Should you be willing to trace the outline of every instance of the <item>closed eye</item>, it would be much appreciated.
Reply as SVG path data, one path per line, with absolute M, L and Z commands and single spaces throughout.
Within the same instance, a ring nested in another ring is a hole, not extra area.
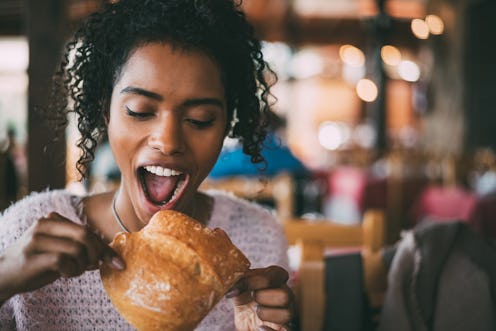
M 127 106 L 125 107 L 126 109 L 127 115 L 128 115 L 134 118 L 141 119 L 145 119 L 153 116 L 155 114 L 148 112 L 136 112 L 132 110 Z
M 214 119 L 209 120 L 205 121 L 198 120 L 192 119 L 187 119 L 187 123 L 188 122 L 193 126 L 199 129 L 203 129 L 209 127 L 214 123 Z

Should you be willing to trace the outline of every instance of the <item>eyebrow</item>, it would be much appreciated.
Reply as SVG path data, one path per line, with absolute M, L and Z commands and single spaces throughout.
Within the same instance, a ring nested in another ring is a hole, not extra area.
M 210 105 L 217 106 L 222 109 L 224 108 L 224 103 L 220 100 L 216 98 L 196 98 L 194 99 L 190 99 L 186 100 L 183 104 L 183 106 L 188 107 L 192 107 L 200 105 Z
M 184 107 L 192 107 L 200 105 L 210 105 L 217 106 L 220 108 L 225 108 L 224 102 L 217 98 L 211 98 L 207 97 L 205 98 L 199 98 L 187 99 L 183 104 Z M 120 91 L 121 94 L 126 93 L 134 94 L 139 95 L 158 101 L 163 101 L 163 96 L 157 93 L 140 88 L 139 87 L 127 86 Z
M 140 88 L 131 86 L 127 86 L 120 91 L 121 94 L 126 93 L 134 94 L 139 95 L 159 101 L 163 101 L 163 97 L 160 94 L 153 92 Z

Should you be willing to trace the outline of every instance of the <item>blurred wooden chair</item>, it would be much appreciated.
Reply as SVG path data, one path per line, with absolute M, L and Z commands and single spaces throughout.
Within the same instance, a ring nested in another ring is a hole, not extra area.
M 361 255 L 363 275 L 358 275 L 363 282 L 363 289 L 368 300 L 372 306 L 380 306 L 382 302 L 386 288 L 386 272 L 383 266 L 381 250 L 385 243 L 385 228 L 384 212 L 376 210 L 370 210 L 365 212 L 362 223 L 358 225 L 341 225 L 327 221 L 289 220 L 283 223 L 289 244 L 298 246 L 301 253 L 300 261 L 296 276 L 295 292 L 297 300 L 300 330 L 305 331 L 311 331 L 322 330 L 326 316 L 326 301 L 330 298 L 326 298 L 326 257 L 357 253 Z
M 239 197 L 254 201 L 265 202 L 269 202 L 273 204 L 276 211 L 278 220 L 284 220 L 294 216 L 294 182 L 292 176 L 288 173 L 282 173 L 272 178 L 262 179 L 255 177 L 235 176 L 216 180 L 208 179 L 203 182 L 200 189 L 204 190 L 213 189 L 230 192 Z

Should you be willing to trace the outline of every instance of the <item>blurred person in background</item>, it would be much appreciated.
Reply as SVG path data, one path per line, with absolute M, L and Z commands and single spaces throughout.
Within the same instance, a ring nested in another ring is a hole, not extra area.
M 261 175 L 269 177 L 272 177 L 283 172 L 288 172 L 295 176 L 302 176 L 307 174 L 307 169 L 300 160 L 295 157 L 289 148 L 285 143 L 284 137 L 285 119 L 271 111 L 268 119 L 269 127 L 269 131 L 266 138 L 263 143 L 264 148 L 261 153 L 266 162 L 261 168 L 252 162 L 249 155 L 244 152 L 242 143 L 238 141 L 234 141 L 234 145 L 228 145 L 224 147 L 217 161 L 209 175 L 209 178 L 216 179 L 232 176 L 245 176 L 249 177 Z
M 17 170 L 15 161 L 16 159 L 17 146 L 16 141 L 16 133 L 13 127 L 9 126 L 7 130 L 7 135 L 6 139 L 0 147 L 0 175 L 2 176 L 0 188 L 1 191 L 0 196 L 0 211 L 4 209 L 18 198 L 19 186 L 19 176 Z

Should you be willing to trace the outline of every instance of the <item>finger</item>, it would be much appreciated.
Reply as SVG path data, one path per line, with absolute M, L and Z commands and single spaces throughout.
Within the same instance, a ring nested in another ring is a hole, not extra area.
M 86 241 L 87 245 L 87 251 L 88 261 L 87 270 L 92 270 L 98 268 L 100 259 L 101 259 L 103 249 L 102 246 L 105 245 L 96 235 L 90 232 L 87 237 Z
M 247 280 L 245 282 L 246 290 L 257 290 L 269 288 L 277 288 L 285 285 L 289 277 L 288 272 L 282 268 L 278 266 L 270 266 L 270 267 L 258 269 L 254 269 L 249 271 L 244 278 Z
M 88 227 L 82 227 L 74 234 L 73 238 L 84 244 L 87 249 L 87 253 L 89 262 L 87 266 L 87 270 L 90 270 L 98 268 L 100 264 L 100 261 L 106 264 L 110 267 L 114 269 L 121 270 L 125 269 L 125 263 L 123 259 L 106 243 L 102 239 L 92 232 Z
M 81 268 L 75 260 L 69 256 L 64 254 L 56 253 L 45 253 L 37 255 L 34 260 L 38 260 L 38 267 L 41 271 L 45 272 L 50 271 L 57 273 L 59 277 L 63 277 L 67 278 L 81 275 L 85 270 L 85 268 Z
M 243 306 L 253 301 L 252 292 L 250 291 L 246 291 L 232 297 L 232 301 L 235 307 L 238 306 Z
M 225 294 L 226 298 L 232 298 L 238 296 L 242 293 L 246 292 L 248 289 L 248 281 L 247 277 L 243 276 L 245 277 L 240 278 L 232 288 Z
M 104 239 L 98 236 L 88 227 L 80 227 L 74 235 L 74 238 L 79 241 L 84 243 L 87 246 L 89 258 L 91 262 L 87 269 L 97 269 L 101 261 L 106 264 L 110 267 L 115 269 L 122 270 L 125 268 L 125 263 L 123 259 L 104 241 Z
M 47 255 L 40 254 L 31 259 L 22 272 L 13 279 L 8 280 L 10 284 L 9 289 L 11 293 L 5 293 L 9 297 L 21 292 L 28 292 L 42 287 L 53 282 L 60 277 L 60 272 L 52 270 L 52 269 L 48 262 L 50 260 Z
M 240 305 L 248 303 L 252 299 L 251 292 L 255 290 L 270 288 L 276 288 L 285 285 L 289 277 L 287 271 L 280 267 L 276 266 L 269 266 L 271 267 L 250 270 L 230 289 L 226 295 L 227 298 L 233 298 L 236 305 Z M 244 292 L 249 292 L 249 295 Z
M 276 330 L 268 326 L 264 325 L 260 326 L 257 329 L 257 331 L 276 331 Z
M 40 233 L 50 235 L 56 237 L 62 237 L 71 239 L 76 241 L 80 241 L 80 238 L 84 236 L 85 227 L 79 224 L 75 223 L 55 212 L 52 212 L 45 217 L 44 217 L 34 224 L 34 233 Z
M 293 330 L 295 329 L 288 325 L 280 325 L 275 323 L 265 322 L 264 321 L 263 325 L 259 326 L 256 331 L 265 330 L 284 331 L 295 331 Z
M 65 255 L 72 259 L 77 265 L 77 270 L 84 270 L 88 267 L 89 260 L 86 246 L 78 242 L 65 238 L 55 237 L 38 233 L 32 236 L 34 237 L 27 248 L 28 254 L 45 254 L 43 253 Z
M 253 296 L 255 301 L 260 305 L 272 307 L 278 307 L 282 308 L 289 307 L 291 303 L 291 298 L 292 296 L 289 288 L 284 287 L 277 289 L 269 289 L 259 290 L 255 291 Z
M 99 260 L 104 262 L 113 268 L 121 270 L 125 268 L 125 263 L 107 244 L 87 227 L 75 223 L 57 213 L 53 212 L 46 217 L 39 220 L 35 229 L 35 232 L 46 233 L 55 236 L 69 238 L 84 245 L 87 249 L 89 269 L 97 268 Z
M 110 267 L 117 270 L 124 270 L 126 267 L 125 261 L 109 246 L 105 244 L 104 243 L 103 249 L 102 256 L 101 260 L 105 263 Z
M 54 264 L 54 268 L 53 270 L 58 272 L 62 278 L 67 278 L 79 276 L 85 272 L 86 268 L 82 268 L 71 256 L 65 255 L 60 254 L 53 257 Z
M 259 305 L 256 310 L 257 315 L 260 319 L 264 321 L 282 325 L 290 322 L 292 318 L 292 314 L 290 310 L 286 308 L 287 309 L 279 308 L 267 307 Z

